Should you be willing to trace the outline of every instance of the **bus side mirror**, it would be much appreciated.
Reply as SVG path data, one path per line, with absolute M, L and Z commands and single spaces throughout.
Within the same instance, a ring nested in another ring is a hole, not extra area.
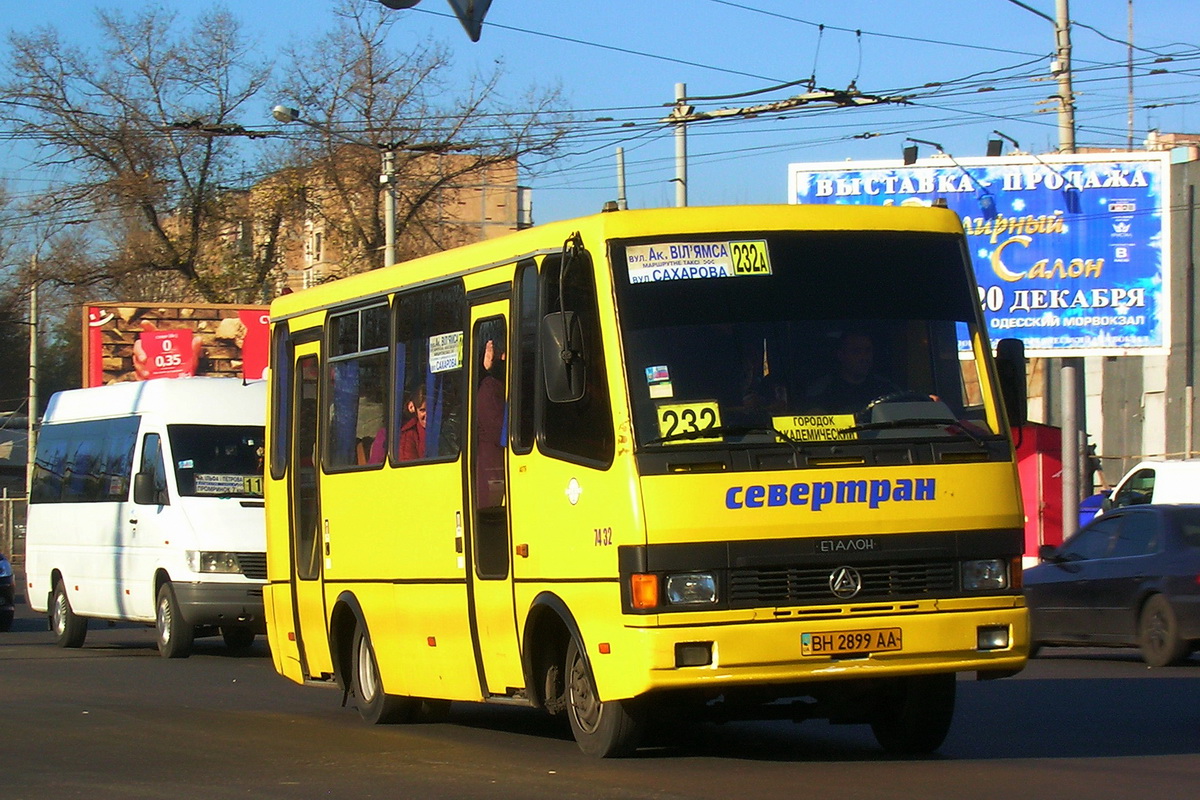
M 574 311 L 563 311 L 546 314 L 542 320 L 540 333 L 543 370 L 547 396 L 550 401 L 556 403 L 569 403 L 579 401 L 584 395 L 586 384 L 586 368 L 583 350 L 583 336 L 581 324 Z
M 133 491 L 134 503 L 141 505 L 167 505 L 166 493 L 159 491 L 156 485 L 156 477 L 154 473 L 144 471 L 134 474 Z
M 1026 364 L 1023 341 L 1009 338 L 999 340 L 997 344 L 996 362 L 1000 388 L 1010 425 L 1014 427 L 1021 427 L 1027 422 L 1028 416 L 1026 388 Z

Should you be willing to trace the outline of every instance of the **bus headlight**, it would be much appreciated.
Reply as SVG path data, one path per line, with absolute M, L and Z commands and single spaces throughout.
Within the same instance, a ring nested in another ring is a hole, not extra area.
M 716 582 L 714 576 L 710 573 L 671 574 L 666 577 L 666 595 L 668 603 L 673 605 L 696 604 L 710 604 L 715 603 L 717 599 Z
M 1008 562 L 1004 559 L 983 559 L 962 562 L 962 586 L 965 591 L 978 591 L 1001 590 L 1007 589 L 1009 585 L 1008 568 Z
M 197 551 L 187 550 L 186 555 L 187 564 L 190 571 L 200 573 L 213 573 L 236 574 L 242 573 L 237 554 L 232 552 L 219 552 Z

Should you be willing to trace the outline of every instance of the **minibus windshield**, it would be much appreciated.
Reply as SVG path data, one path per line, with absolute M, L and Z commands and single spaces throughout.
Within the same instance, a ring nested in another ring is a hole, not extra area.
M 264 426 L 178 424 L 167 426 L 179 495 L 184 496 L 262 497 Z
M 999 436 L 984 406 L 973 351 L 979 323 L 977 294 L 965 263 L 960 236 L 887 231 L 743 232 L 618 240 L 609 245 L 638 446 L 683 446 L 776 441 L 784 444 L 958 437 L 974 443 Z

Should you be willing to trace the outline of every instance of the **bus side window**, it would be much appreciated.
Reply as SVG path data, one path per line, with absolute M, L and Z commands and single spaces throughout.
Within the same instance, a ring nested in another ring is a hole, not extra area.
M 397 384 L 394 388 L 395 405 L 392 410 L 392 448 L 398 461 L 405 462 L 453 458 L 460 453 L 464 366 L 463 362 L 464 344 L 463 320 L 466 306 L 465 293 L 460 281 L 399 295 L 396 302 L 397 322 L 393 359 Z
M 547 452 L 559 454 L 568 459 L 607 467 L 612 462 L 615 444 L 594 276 L 590 256 L 584 251 L 583 258 L 574 258 L 565 273 L 561 307 L 568 312 L 574 312 L 582 330 L 584 342 L 583 354 L 586 385 L 584 396 L 574 403 L 553 403 L 548 401 L 543 384 L 540 400 L 542 440 Z M 541 311 L 543 315 L 560 310 L 560 256 L 548 256 L 542 265 Z
M 340 469 L 376 465 L 383 462 L 383 444 L 386 440 L 387 373 L 389 310 L 385 303 L 331 316 L 328 375 L 329 396 L 325 455 L 327 468 Z M 373 445 L 377 440 L 380 447 L 372 457 Z

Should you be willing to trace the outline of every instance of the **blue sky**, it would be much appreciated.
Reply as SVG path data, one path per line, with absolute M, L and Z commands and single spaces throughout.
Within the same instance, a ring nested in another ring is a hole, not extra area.
M 799 0 L 493 0 L 478 43 L 471 42 L 444 0 L 424 0 L 413 10 L 400 13 L 390 43 L 400 48 L 432 37 L 453 49 L 455 74 L 463 78 L 500 60 L 507 75 L 502 87 L 511 100 L 531 85 L 558 85 L 580 124 L 561 157 L 525 177 L 534 192 L 534 217 L 539 223 L 591 213 L 617 195 L 615 148 L 624 147 L 629 207 L 674 205 L 675 148 L 669 127 L 655 122 L 667 114 L 679 81 L 693 98 L 740 94 L 812 78 L 817 87 L 841 90 L 853 85 L 866 94 L 912 96 L 911 104 L 803 111 L 689 126 L 689 202 L 696 205 L 786 202 L 788 163 L 899 158 L 906 135 L 937 142 L 958 158 L 983 155 L 990 132 L 998 128 L 1028 150 L 1045 154 L 1058 146 L 1057 120 L 1048 99 L 1057 89 L 1048 78 L 1055 26 L 1010 0 L 941 0 L 806 2 Z M 1139 147 L 1148 129 L 1200 133 L 1200 5 L 1193 0 L 1134 0 L 1134 56 L 1134 143 Z M 1071 5 L 1078 145 L 1124 147 L 1128 135 L 1127 0 L 1074 0 Z M 265 53 L 314 39 L 330 24 L 332 0 L 256 0 L 228 3 Z M 2 24 L 7 31 L 54 25 L 73 42 L 86 47 L 95 28 L 92 13 L 95 8 L 134 7 L 134 1 L 48 0 L 19 3 L 8 0 Z M 807 87 L 799 85 L 736 98 L 693 102 L 701 110 L 759 105 L 802 93 Z M 29 180 L 34 176 L 16 154 L 0 155 L 0 179 Z M 202 0 L 158 0 L 185 15 L 210 6 Z M 1024 0 L 1025 4 L 1053 17 L 1054 0 Z M 246 126 L 269 124 L 270 99 L 264 99 L 261 120 L 243 120 Z

